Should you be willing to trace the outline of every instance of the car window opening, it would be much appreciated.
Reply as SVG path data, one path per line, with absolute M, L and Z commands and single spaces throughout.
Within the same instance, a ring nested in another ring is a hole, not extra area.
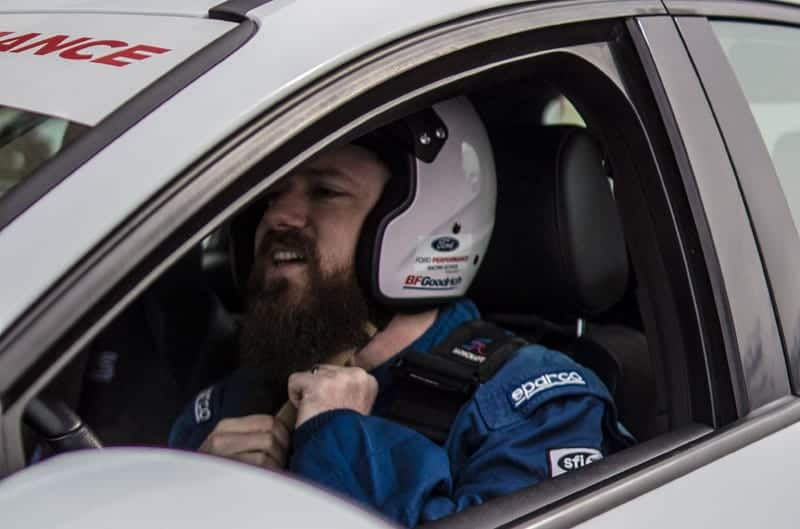
M 598 376 L 616 402 L 617 419 L 640 443 L 670 431 L 668 394 L 654 359 L 640 305 L 642 286 L 633 267 L 615 194 L 619 184 L 601 134 L 580 114 L 570 99 L 551 84 L 537 94 L 526 80 L 496 84 L 470 94 L 470 99 L 486 126 L 494 150 L 498 192 L 494 234 L 486 253 L 475 257 L 481 268 L 467 295 L 476 303 L 484 318 L 528 341 L 563 353 Z M 238 238 L 244 224 L 252 231 L 263 216 L 263 202 L 258 202 L 261 208 L 254 216 L 252 207 L 206 237 L 132 303 L 50 385 L 43 395 L 67 403 L 107 446 L 166 446 L 176 418 L 188 407 L 197 422 L 212 414 L 210 387 L 238 371 L 241 327 L 246 318 L 242 293 L 245 282 L 237 258 L 242 246 Z M 47 459 L 55 450 L 31 432 L 27 451 L 31 463 Z M 564 203 L 570 211 L 573 232 L 563 234 L 546 217 Z M 325 188 L 315 200 L 346 200 L 347 190 Z M 600 452 L 589 451 L 581 464 L 567 462 L 553 476 L 595 461 Z M 453 226 L 449 242 L 442 236 L 433 241 L 445 249 L 458 243 L 458 229 Z M 68 126 L 64 124 L 50 144 L 61 148 Z M 285 198 L 287 192 L 283 187 L 280 194 L 268 196 L 269 204 Z M 299 250 L 280 258 L 306 260 Z M 573 256 L 572 263 L 558 261 L 564 254 Z
M 184 404 L 205 387 L 221 377 L 236 364 L 228 350 L 236 347 L 235 332 L 242 308 L 241 295 L 230 268 L 231 224 L 204 238 L 200 245 L 177 264 L 96 339 L 85 355 L 84 379 L 76 409 L 109 445 L 130 444 L 163 445 L 172 419 Z M 647 348 L 635 299 L 629 291 L 603 319 L 564 319 L 562 314 L 552 321 L 533 314 L 516 314 L 503 308 L 503 300 L 484 293 L 485 288 L 480 279 L 473 291 L 491 311 L 487 315 L 504 325 L 557 349 L 572 349 L 582 337 L 575 332 L 578 324 L 594 333 L 604 332 L 602 322 L 617 319 L 639 337 L 632 340 Z M 566 96 L 560 95 L 543 103 L 542 116 L 551 116 L 542 124 L 553 129 L 532 127 L 530 141 L 534 145 L 548 134 L 562 128 L 556 135 L 568 135 L 578 123 L 585 127 L 583 120 Z M 613 358 L 602 358 L 601 365 L 592 366 L 612 388 L 617 383 Z M 511 211 L 519 207 L 508 202 L 512 198 L 503 194 L 505 174 L 501 171 L 499 179 L 501 197 L 498 207 Z M 158 387 L 156 392 L 142 392 L 134 405 L 124 388 L 141 386 Z M 142 429 L 142 414 L 137 411 L 150 399 L 145 393 L 152 395 L 154 400 L 148 414 L 150 425 Z M 659 430 L 632 424 L 630 428 L 643 438 L 657 434 Z M 598 159 L 598 178 L 614 183 L 606 168 L 606 159 Z M 488 255 L 483 266 L 493 267 L 493 257 Z M 542 328 L 549 330 L 544 338 L 535 338 Z M 502 122 L 492 127 L 494 131 L 502 129 Z M 196 328 L 208 329 L 205 333 L 195 333 Z M 590 356 L 582 362 L 598 361 Z M 572 353 L 587 356 L 586 351 Z M 523 168 L 509 168 L 516 172 Z

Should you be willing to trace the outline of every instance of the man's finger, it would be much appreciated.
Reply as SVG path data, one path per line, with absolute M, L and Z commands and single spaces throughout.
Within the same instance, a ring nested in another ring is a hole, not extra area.
M 287 427 L 279 420 L 275 420 L 273 427 L 271 431 L 275 438 L 278 443 L 283 449 L 288 451 L 290 444 L 290 433 Z
M 243 417 L 229 418 L 221 420 L 214 429 L 215 432 L 226 433 L 266 432 L 271 430 L 276 422 L 273 416 L 264 414 L 256 414 Z
M 285 458 L 287 446 L 272 433 L 256 432 L 247 433 L 220 433 L 210 435 L 200 447 L 200 451 L 224 457 L 230 457 L 241 453 L 257 451 L 265 452 L 279 461 Z
M 335 374 L 336 372 L 340 371 L 345 368 L 337 365 L 329 364 L 315 364 L 308 372 L 309 374 L 314 375 L 324 374 L 329 375 Z
M 297 372 L 290 375 L 288 382 L 288 394 L 290 401 L 295 407 L 299 407 L 303 394 L 313 383 L 313 378 L 318 375 L 307 372 Z
M 275 459 L 270 455 L 263 452 L 247 452 L 245 453 L 240 453 L 233 456 L 233 459 L 259 467 L 271 469 L 283 469 L 286 465 L 286 459 L 278 460 Z

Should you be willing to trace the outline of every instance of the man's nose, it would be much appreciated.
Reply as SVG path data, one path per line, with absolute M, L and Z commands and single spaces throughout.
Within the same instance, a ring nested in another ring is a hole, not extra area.
M 268 228 L 275 229 L 287 229 L 292 228 L 301 229 L 307 225 L 309 218 L 309 202 L 305 193 L 300 189 L 295 188 L 283 191 L 272 199 L 265 212 L 264 220 Z

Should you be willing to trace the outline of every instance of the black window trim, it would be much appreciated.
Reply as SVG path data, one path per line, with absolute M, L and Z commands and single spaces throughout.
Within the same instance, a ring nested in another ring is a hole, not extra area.
M 751 223 L 756 234 L 760 253 L 766 272 L 771 295 L 776 311 L 791 382 L 794 393 L 800 392 L 800 284 L 797 280 L 796 264 L 800 262 L 800 238 L 773 164 L 747 100 L 708 19 L 697 17 L 676 17 L 678 28 L 690 53 L 718 123 L 741 188 Z
M 272 1 L 273 0 L 228 0 L 210 8 L 208 12 L 209 18 L 237 22 L 244 22 L 247 18 L 248 12 Z
M 97 153 L 170 98 L 246 43 L 258 30 L 257 23 L 246 19 L 235 26 L 150 84 L 132 98 L 85 132 L 56 156 L 44 164 L 33 174 L 8 191 L 0 200 L 0 231 L 4 228 L 53 188 L 65 179 Z

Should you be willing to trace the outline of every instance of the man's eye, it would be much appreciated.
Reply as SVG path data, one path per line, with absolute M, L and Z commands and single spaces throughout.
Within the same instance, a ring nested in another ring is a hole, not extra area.
M 279 197 L 280 193 L 276 191 L 272 191 L 267 193 L 262 197 L 261 202 L 264 207 L 268 207 L 272 205 Z
M 322 198 L 332 198 L 340 196 L 344 194 L 340 191 L 336 189 L 329 187 L 317 187 L 314 191 L 315 196 Z

